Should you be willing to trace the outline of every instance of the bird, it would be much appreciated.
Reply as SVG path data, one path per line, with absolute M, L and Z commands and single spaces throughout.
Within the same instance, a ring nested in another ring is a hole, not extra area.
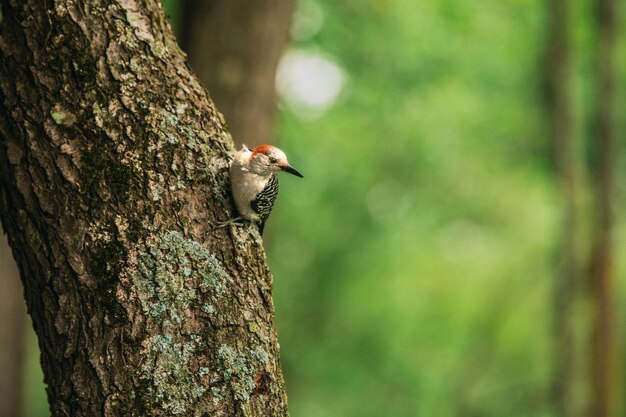
M 243 144 L 242 149 L 236 153 L 230 168 L 231 191 L 239 216 L 219 225 L 238 224 L 240 220 L 247 220 L 258 224 L 260 233 L 262 236 L 265 224 L 271 212 L 278 194 L 279 187 L 277 173 L 284 172 L 303 178 L 302 174 L 290 165 L 284 152 L 275 146 L 266 144 L 258 146 L 251 150 Z

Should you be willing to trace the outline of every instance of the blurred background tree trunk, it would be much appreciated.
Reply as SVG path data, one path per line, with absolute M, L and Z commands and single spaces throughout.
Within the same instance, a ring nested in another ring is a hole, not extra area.
M 619 9 L 615 0 L 597 0 L 595 6 L 598 54 L 596 63 L 597 73 L 597 98 L 594 113 L 596 128 L 591 147 L 592 153 L 592 172 L 594 180 L 594 231 L 589 273 L 589 282 L 592 306 L 592 339 L 590 353 L 592 391 L 589 417 L 618 416 L 619 367 L 617 360 L 616 293 L 613 241 L 612 236 L 614 224 L 613 208 L 615 189 L 615 158 L 617 134 L 617 104 L 615 99 L 617 74 L 616 59 L 617 54 L 616 41 Z
M 0 216 L 20 267 L 29 311 L 38 337 L 51 411 L 53 416 L 172 415 L 287 416 L 286 398 L 273 320 L 271 278 L 257 229 L 212 229 L 211 222 L 232 217 L 227 172 L 232 143 L 219 114 L 196 79 L 189 72 L 158 2 L 107 1 L 83 3 L 58 1 L 50 10 L 45 2 L 35 0 L 11 3 L 3 0 L 0 32 Z
M 276 142 L 273 137 L 273 128 L 276 104 L 275 76 L 279 60 L 287 44 L 295 0 L 259 0 L 252 3 L 246 0 L 184 0 L 182 4 L 181 45 L 188 55 L 189 64 L 210 92 L 212 98 L 227 120 L 231 134 L 238 146 L 244 143 L 250 146 Z
M 548 37 L 547 64 L 548 110 L 557 180 L 559 185 L 563 214 L 558 261 L 559 267 L 554 287 L 555 370 L 553 384 L 553 394 L 558 416 L 574 416 L 572 397 L 572 386 L 575 371 L 573 322 L 573 308 L 577 293 L 576 289 L 581 275 L 581 264 L 580 254 L 581 230 L 578 198 L 580 177 L 579 172 L 580 158 L 576 156 L 575 138 L 573 118 L 572 82 L 573 67 L 572 63 L 571 14 L 570 0 L 548 0 Z
M 0 283 L 1 287 L 0 296 L 0 417 L 21 417 L 20 411 L 22 376 L 24 370 L 25 342 L 24 331 L 27 324 L 26 308 L 18 270 L 1 227 L 0 228 Z

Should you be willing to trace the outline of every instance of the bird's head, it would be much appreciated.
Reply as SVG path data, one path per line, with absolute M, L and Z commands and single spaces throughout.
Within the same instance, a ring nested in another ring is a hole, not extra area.
M 274 172 L 278 172 L 282 171 L 290 173 L 301 178 L 304 176 L 290 165 L 284 152 L 275 146 L 269 145 L 260 145 L 250 152 L 249 163 L 250 169 L 254 172 L 260 175 L 268 175 Z

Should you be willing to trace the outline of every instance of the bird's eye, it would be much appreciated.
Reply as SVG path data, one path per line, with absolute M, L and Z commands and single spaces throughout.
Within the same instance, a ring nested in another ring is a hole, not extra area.
M 269 159 L 270 163 L 276 163 L 277 161 L 277 159 L 273 157 L 270 157 Z

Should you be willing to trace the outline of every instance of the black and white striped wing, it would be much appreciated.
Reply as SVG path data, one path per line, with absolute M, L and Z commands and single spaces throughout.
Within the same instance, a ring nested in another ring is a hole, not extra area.
M 272 174 L 268 182 L 262 191 L 257 196 L 255 200 L 251 204 L 253 210 L 261 217 L 263 222 L 265 222 L 269 216 L 271 212 L 278 193 L 278 179 L 276 175 Z

